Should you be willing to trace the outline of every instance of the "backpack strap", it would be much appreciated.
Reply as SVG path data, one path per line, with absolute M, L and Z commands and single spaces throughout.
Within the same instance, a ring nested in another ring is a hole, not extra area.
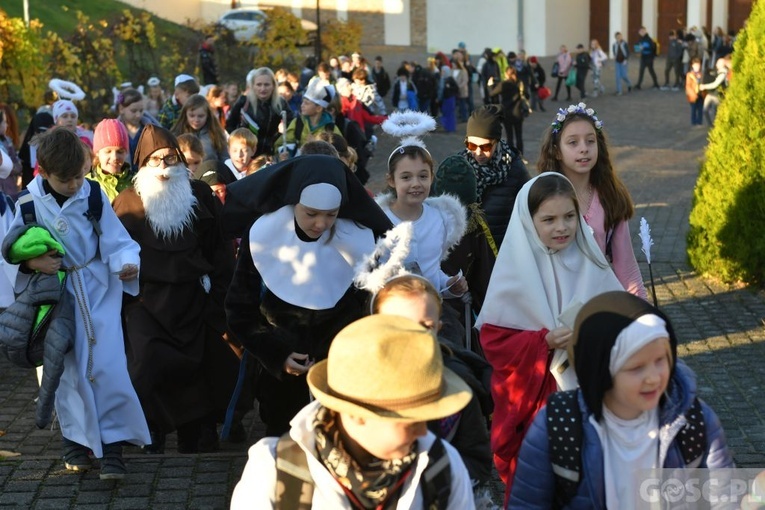
M 289 433 L 284 433 L 277 442 L 276 457 L 277 480 L 274 510 L 307 510 L 311 508 L 314 488 L 314 482 L 309 470 L 306 454 L 302 448 L 290 437 Z M 421 488 L 423 496 L 423 508 L 427 510 L 443 510 L 448 507 L 451 491 L 451 472 L 449 459 L 441 439 L 436 438 L 428 453 L 429 459 L 428 464 L 422 475 Z
M 613 263 L 612 241 L 613 241 L 614 228 L 612 226 L 606 233 L 605 256 L 608 262 Z
M 428 453 L 429 459 L 428 464 L 423 472 L 422 479 L 420 486 L 423 494 L 423 508 L 427 510 L 442 510 L 448 507 L 451 491 L 451 472 L 449 459 L 443 444 L 442 439 L 436 438 Z
M 88 209 L 83 215 L 90 221 L 93 226 L 94 230 L 99 237 L 102 233 L 99 223 L 103 212 L 103 198 L 100 191 L 100 185 L 94 181 L 89 181 L 90 187 L 90 193 L 88 197 Z M 26 188 L 19 195 L 17 202 L 20 209 L 24 224 L 31 224 L 37 222 L 34 205 L 33 197 Z
M 312 497 L 314 489 L 314 483 L 308 467 L 308 463 L 306 455 L 302 448 L 290 437 L 289 433 L 284 433 L 277 442 L 276 457 L 277 480 L 274 510 L 309 510 L 312 505 Z
M 679 432 L 677 437 L 686 468 L 696 468 L 700 466 L 707 448 L 706 429 L 703 412 L 700 402 L 698 398 L 694 398 L 694 401 L 691 407 L 685 414 L 686 424 Z
M 103 200 L 99 183 L 95 181 L 89 181 L 90 187 L 90 192 L 88 198 L 88 208 L 84 215 L 91 223 L 95 232 L 99 237 L 103 234 L 100 225 L 100 221 L 103 209 Z
M 17 204 L 20 209 L 24 225 L 32 224 L 37 222 L 34 206 L 33 197 L 26 188 L 25 190 L 21 191 L 17 200 Z
M 583 437 L 582 419 L 578 402 L 578 390 L 570 390 L 551 394 L 548 398 L 547 407 L 547 429 L 550 459 L 555 478 L 555 508 L 563 508 L 574 496 L 578 489 L 582 469 L 581 456 L 581 448 Z
M 0 191 L 0 216 L 5 215 L 6 211 L 10 210 L 11 214 L 15 214 L 15 206 L 13 200 L 7 195 L 3 192 Z

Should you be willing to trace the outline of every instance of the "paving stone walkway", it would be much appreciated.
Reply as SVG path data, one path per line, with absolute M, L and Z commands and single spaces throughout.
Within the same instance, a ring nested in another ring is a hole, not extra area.
M 602 118 L 611 141 L 610 150 L 618 172 L 627 185 L 636 203 L 636 215 L 632 225 L 636 251 L 646 281 L 649 273 L 637 236 L 637 224 L 642 216 L 650 223 L 655 244 L 653 248 L 653 271 L 659 304 L 672 318 L 680 339 L 679 355 L 697 372 L 701 396 L 719 413 L 739 467 L 765 467 L 765 370 L 756 368 L 765 356 L 765 297 L 763 293 L 717 283 L 699 277 L 688 266 L 684 248 L 693 189 L 706 142 L 707 129 L 690 127 L 689 108 L 682 92 L 641 91 L 617 97 L 613 94 L 613 69 L 609 66 L 603 73 L 607 94 L 588 100 Z M 123 482 L 99 481 L 98 471 L 82 474 L 66 473 L 60 458 L 60 433 L 56 430 L 36 430 L 33 420 L 36 380 L 33 373 L 12 367 L 7 361 L 0 360 L 0 450 L 22 454 L 0 461 L 0 506 L 40 509 L 140 509 L 227 508 L 230 496 L 246 461 L 246 447 L 261 437 L 264 429 L 252 412 L 245 421 L 249 435 L 247 444 L 223 444 L 219 453 L 200 455 L 176 455 L 171 434 L 166 455 L 146 456 L 135 448 L 126 450 L 129 474 Z M 546 102 L 547 112 L 534 112 L 524 125 L 526 152 L 532 169 L 537 158 L 542 131 L 552 119 L 555 108 L 569 104 Z M 462 147 L 465 126 L 461 123 L 456 134 L 437 132 L 425 139 L 437 162 Z M 376 155 L 372 161 L 372 187 L 379 190 L 383 183 L 386 160 L 396 141 L 381 135 Z M 398 62 L 413 55 L 400 51 L 379 52 L 385 55 L 386 68 L 394 76 Z M 632 62 L 631 76 L 637 75 L 637 62 Z M 551 59 L 541 59 L 546 69 L 551 67 Z M 663 70 L 663 61 L 657 61 L 657 70 Z

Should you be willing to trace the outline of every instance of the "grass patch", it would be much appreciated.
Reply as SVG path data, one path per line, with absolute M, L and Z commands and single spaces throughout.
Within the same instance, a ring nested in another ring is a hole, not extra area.
M 71 35 L 77 24 L 76 14 L 78 10 L 83 12 L 93 21 L 104 19 L 111 24 L 120 16 L 123 10 L 127 9 L 136 14 L 144 11 L 115 0 L 68 0 L 65 6 L 58 2 L 47 2 L 38 1 L 30 2 L 29 14 L 31 19 L 38 19 L 43 25 L 43 32 L 52 31 L 65 38 Z M 176 24 L 152 15 L 152 19 L 156 26 L 157 34 L 165 37 L 188 36 L 194 32 L 186 26 Z M 23 18 L 23 0 L 14 0 L 10 2 L 4 2 L 3 9 L 12 17 Z

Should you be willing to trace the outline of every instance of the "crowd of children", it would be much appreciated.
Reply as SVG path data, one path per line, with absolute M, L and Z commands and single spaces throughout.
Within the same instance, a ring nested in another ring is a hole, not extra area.
M 4 264 L 18 269 L 0 284 L 0 307 L 7 308 L 35 273 L 61 274 L 75 326 L 55 399 L 66 469 L 87 470 L 99 458 L 102 479 L 122 479 L 127 472 L 121 449 L 129 443 L 150 454 L 164 453 L 166 434 L 177 431 L 179 453 L 215 452 L 221 423 L 230 441 L 247 440 L 241 421 L 256 400 L 269 439 L 254 446 L 231 505 L 281 501 L 287 486 L 313 500 L 346 508 L 386 508 L 430 500 L 430 479 L 449 487 L 439 508 L 492 508 L 491 497 L 483 490 L 495 468 L 506 487 L 505 506 L 553 508 L 560 481 L 548 421 L 576 406 L 584 432 L 580 481 L 562 506 L 629 508 L 636 489 L 633 469 L 686 466 L 684 424 L 693 423 L 704 431 L 694 467 L 733 466 L 718 419 L 695 395 L 692 372 L 676 358 L 676 340 L 669 318 L 649 304 L 627 226 L 635 210 L 628 191 L 614 171 L 602 120 L 584 102 L 558 109 L 545 132 L 535 178 L 529 178 L 522 153 L 503 141 L 501 109 L 490 105 L 474 108 L 471 83 L 476 72 L 463 44 L 450 57 L 439 53 L 431 74 L 415 63 L 403 63 L 391 82 L 379 58 L 372 67 L 359 54 L 304 69 L 300 77 L 262 67 L 249 72 L 244 94 L 221 85 L 202 93 L 194 76 L 178 75 L 172 96 L 163 101 L 158 79 L 149 80 L 149 96 L 126 86 L 115 99 L 117 118 L 100 120 L 92 133 L 79 124 L 76 103 L 63 97 L 34 116 L 17 157 L 18 129 L 6 110 L 0 110 L 0 178 L 21 181 L 23 187 L 4 188 L 0 209 Z M 431 110 L 437 102 L 445 130 L 455 129 L 454 115 L 468 122 L 465 146 L 438 166 L 421 138 L 437 126 Z M 387 158 L 386 190 L 375 197 L 363 184 L 376 125 L 401 141 Z M 537 108 L 542 111 L 544 75 L 536 59 L 514 54 L 508 66 L 516 95 L 538 93 Z M 311 490 L 284 480 L 278 461 L 288 438 L 309 466 Z M 9 255 L 34 223 L 56 243 L 25 259 Z M 451 465 L 451 479 L 429 474 L 428 454 Z M 500 68 L 496 51 L 484 55 L 481 70 Z M 599 85 L 602 49 L 593 41 Z M 556 395 L 568 395 L 568 409 L 555 408 Z M 494 83 L 493 74 L 483 99 L 493 103 Z M 382 99 L 388 93 L 394 98 L 390 115 Z M 348 353 L 371 356 L 348 364 Z M 394 338 L 411 338 L 411 351 Z M 319 481 L 339 481 L 334 490 Z

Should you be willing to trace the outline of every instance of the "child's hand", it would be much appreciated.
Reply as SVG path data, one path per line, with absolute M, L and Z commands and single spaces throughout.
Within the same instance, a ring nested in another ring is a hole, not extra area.
M 126 264 L 122 266 L 122 270 L 118 273 L 119 279 L 124 281 L 131 280 L 135 279 L 138 275 L 138 266 L 134 264 Z
M 314 360 L 309 359 L 308 354 L 303 354 L 294 352 L 289 355 L 284 364 L 284 370 L 288 375 L 298 376 L 305 373 L 315 364 Z
M 570 344 L 573 338 L 573 334 L 572 330 L 566 327 L 560 327 L 546 333 L 545 339 L 550 349 L 564 349 Z
M 468 285 L 466 279 L 460 274 L 453 276 L 447 280 L 447 288 L 452 294 L 456 296 L 460 296 L 464 294 L 468 291 Z
M 46 274 L 56 274 L 61 267 L 61 258 L 58 253 L 58 251 L 54 249 L 40 256 L 25 261 L 26 266 L 31 270 L 37 271 Z

